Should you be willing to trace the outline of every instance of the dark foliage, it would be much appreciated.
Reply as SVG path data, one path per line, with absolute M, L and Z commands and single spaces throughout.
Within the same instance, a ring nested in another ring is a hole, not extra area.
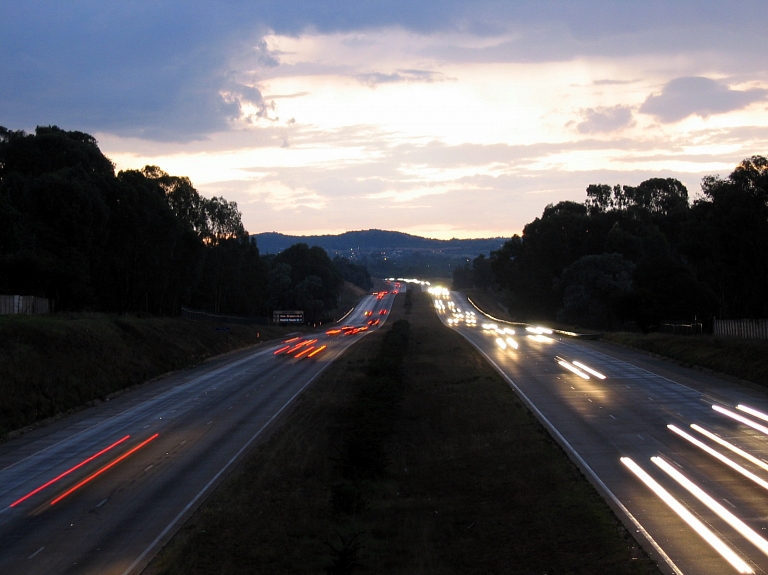
M 343 275 L 321 248 L 302 245 L 287 250 L 273 261 L 272 270 L 245 229 L 237 205 L 221 197 L 205 198 L 198 193 L 188 178 L 168 175 L 155 165 L 115 174 L 113 164 L 100 152 L 96 140 L 87 134 L 50 127 L 38 127 L 33 135 L 0 127 L 0 293 L 34 295 L 52 299 L 57 310 L 97 310 L 121 314 L 137 312 L 160 315 L 178 315 L 181 305 L 218 313 L 240 315 L 268 315 L 271 306 L 304 309 L 310 321 L 335 307 L 343 281 Z M 344 269 L 360 283 L 371 282 L 366 271 L 349 263 Z
M 335 256 L 332 261 L 341 274 L 344 280 L 349 282 L 365 290 L 371 290 L 373 287 L 373 282 L 367 268 L 363 265 L 351 263 L 347 258 L 340 256 Z
M 686 187 L 675 179 L 652 178 L 634 186 L 596 184 L 588 186 L 586 203 L 562 202 L 546 207 L 541 217 L 526 225 L 522 237 L 516 236 L 491 254 L 490 263 L 495 283 L 506 292 L 511 313 L 520 319 L 554 319 L 599 328 L 636 325 L 647 331 L 665 320 L 700 320 L 716 315 L 720 317 L 767 317 L 768 307 L 764 294 L 768 292 L 768 159 L 756 156 L 743 161 L 728 178 L 708 177 L 702 181 L 702 196 L 690 206 Z M 471 275 L 468 267 L 453 277 L 466 283 Z

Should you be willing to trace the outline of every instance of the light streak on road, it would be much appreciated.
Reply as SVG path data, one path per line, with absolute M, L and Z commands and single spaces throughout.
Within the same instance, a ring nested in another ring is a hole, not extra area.
M 23 497 L 12 503 L 9 507 L 14 507 L 71 473 L 97 458 L 130 438 L 130 434 L 126 436 L 102 450 L 86 459 L 58 476 L 37 488 Z
M 734 461 L 705 444 L 684 431 L 671 424 L 666 426 L 672 431 L 711 455 L 744 476 L 767 490 L 768 490 L 768 483 L 743 467 Z
M 317 339 L 312 339 L 308 340 L 302 341 L 296 344 L 290 349 L 285 353 L 287 354 L 291 354 L 301 348 L 307 346 L 309 346 L 318 341 Z
M 514 349 L 518 349 L 519 347 L 518 343 L 512 338 L 511 337 L 507 337 L 506 340 L 507 344 L 513 348 Z
M 766 427 L 734 412 L 718 405 L 713 405 L 712 409 L 720 413 L 738 421 L 766 435 L 768 435 L 768 427 Z
M 735 408 L 745 412 L 756 417 L 765 421 L 768 421 L 768 415 L 759 411 L 744 405 L 740 404 Z
M 696 424 L 692 424 L 691 428 L 730 450 L 767 471 L 768 471 L 768 463 L 746 452 L 727 441 L 703 428 Z
M 700 501 L 764 553 L 768 556 L 768 542 L 742 521 L 725 508 L 666 461 L 659 457 L 652 457 L 651 460 Z
M 308 353 L 314 349 L 315 349 L 314 346 L 309 346 L 311 347 L 304 347 L 306 348 L 294 356 L 295 358 L 299 358 Z
M 50 505 L 54 505 L 94 479 L 134 453 L 148 444 L 159 436 L 157 433 L 152 436 L 111 462 L 78 483 L 53 500 Z
M 554 332 L 551 329 L 537 326 L 538 327 L 532 327 L 528 326 L 530 327 L 526 327 L 526 331 L 539 335 L 545 334 L 550 335 Z
M 571 362 L 576 366 L 601 380 L 606 379 L 606 376 L 587 366 L 582 363 L 577 361 Z
M 556 362 L 566 369 L 585 379 L 590 379 L 589 375 L 588 375 L 569 363 L 561 359 Z
M 272 353 L 275 355 L 277 355 L 286 350 L 290 348 L 292 346 L 285 346 L 281 348 Z
M 753 569 L 726 544 L 697 518 L 682 504 L 667 491 L 630 458 L 622 456 L 621 462 L 679 516 L 740 573 L 754 573 Z
M 312 357 L 323 351 L 327 347 L 326 345 L 322 345 L 310 353 L 307 357 Z
M 502 349 L 506 349 L 507 347 L 507 345 L 505 341 L 500 337 L 499 337 L 495 339 L 497 346 L 501 348 Z

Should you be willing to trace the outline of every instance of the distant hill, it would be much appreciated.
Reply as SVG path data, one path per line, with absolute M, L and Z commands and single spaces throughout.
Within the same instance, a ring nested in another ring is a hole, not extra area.
M 256 239 L 257 245 L 261 254 L 275 254 L 297 243 L 305 243 L 311 246 L 317 245 L 326 250 L 331 256 L 356 253 L 365 254 L 378 251 L 387 252 L 399 250 L 437 252 L 454 257 L 475 257 L 483 253 L 487 255 L 493 250 L 499 249 L 508 238 L 470 239 L 461 239 L 441 240 L 421 237 L 400 232 L 373 229 L 361 231 L 351 231 L 336 235 L 298 236 L 285 235 L 277 232 L 267 232 L 251 235 Z

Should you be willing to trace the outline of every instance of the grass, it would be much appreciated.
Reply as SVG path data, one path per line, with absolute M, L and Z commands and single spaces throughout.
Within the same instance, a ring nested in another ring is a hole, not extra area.
M 107 398 L 110 394 L 141 383 L 168 372 L 193 366 L 212 356 L 257 343 L 263 338 L 276 337 L 288 329 L 269 326 L 228 325 L 229 332 L 215 331 L 221 325 L 168 318 L 143 318 L 110 316 L 101 314 L 59 314 L 50 316 L 0 315 L 0 437 L 12 431 Z
M 353 347 L 301 396 L 279 429 L 261 443 L 188 522 L 148 568 L 151 575 L 200 574 L 346 574 L 389 573 L 458 574 L 519 573 L 578 574 L 583 573 L 642 574 L 659 572 L 588 482 L 502 380 L 467 342 L 439 322 L 425 293 L 413 295 L 408 313 L 400 295 L 384 329 L 371 333 Z
M 16 430 L 71 412 L 107 398 L 111 395 L 169 372 L 194 366 L 213 356 L 282 336 L 289 332 L 307 330 L 302 326 L 253 326 L 196 322 L 173 318 L 142 318 L 91 313 L 63 313 L 48 316 L 0 315 L 0 440 Z M 339 306 L 333 315 L 339 318 L 356 304 L 366 291 L 346 283 L 339 300 Z
M 698 366 L 710 369 L 716 372 L 752 382 L 759 385 L 768 387 L 768 341 L 730 338 L 705 335 L 695 336 L 688 336 L 660 333 L 641 334 L 637 333 L 618 332 L 604 334 L 602 338 L 608 341 L 658 354 L 692 366 Z

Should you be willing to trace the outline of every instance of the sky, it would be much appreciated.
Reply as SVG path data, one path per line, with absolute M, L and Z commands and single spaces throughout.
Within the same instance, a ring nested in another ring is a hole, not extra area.
M 247 231 L 309 235 L 377 228 L 436 238 L 510 237 L 552 204 L 566 200 L 584 202 L 589 183 L 636 185 L 650 177 L 679 178 L 695 200 L 704 175 L 727 176 L 744 157 L 768 154 L 768 38 L 764 24 L 768 7 L 765 0 L 632 0 L 432 0 L 328 0 L 264 1 L 126 0 L 4 0 L 0 5 L 0 125 L 15 130 L 51 125 L 92 134 L 119 171 L 155 164 L 171 175 L 188 176 L 200 193 L 237 202 Z

